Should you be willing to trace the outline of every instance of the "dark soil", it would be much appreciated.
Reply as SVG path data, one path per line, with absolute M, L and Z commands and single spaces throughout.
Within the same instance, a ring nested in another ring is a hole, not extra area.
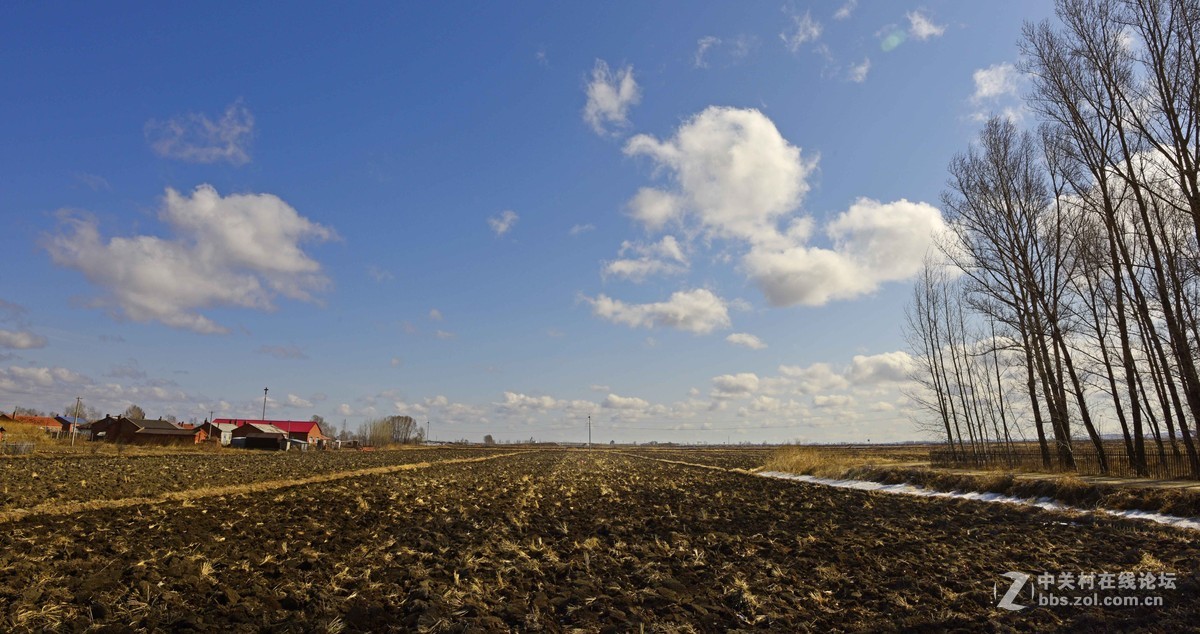
M 234 496 L 57 517 L 31 517 L 0 527 L 6 534 L 0 557 L 0 630 L 377 632 L 382 631 L 678 631 L 1041 630 L 1186 631 L 1198 622 L 1200 544 L 1195 534 L 1121 520 L 1097 520 L 974 502 L 923 499 L 830 488 L 659 462 L 609 452 L 549 451 L 290 488 L 266 495 Z M 1013 613 L 996 608 L 995 587 L 1004 593 L 1007 571 L 1117 572 L 1160 569 L 1177 573 L 1177 589 L 1160 591 L 1165 605 L 1156 608 L 1036 607 Z
M 219 452 L 116 456 L 108 455 L 83 455 L 17 458 L 0 460 L 0 510 L 26 507 L 46 503 L 153 496 L 166 492 L 300 477 L 382 466 L 488 454 L 488 449 L 432 448 L 395 451 L 362 452 L 345 450 L 335 451 L 279 452 L 227 449 Z

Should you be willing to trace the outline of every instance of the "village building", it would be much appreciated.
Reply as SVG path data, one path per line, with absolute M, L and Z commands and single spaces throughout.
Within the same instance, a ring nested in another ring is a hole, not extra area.
M 59 421 L 54 418 L 45 416 L 33 416 L 15 413 L 15 411 L 11 414 L 5 413 L 0 415 L 0 425 L 7 425 L 14 428 L 19 425 L 23 425 L 29 427 L 35 427 L 47 433 L 58 433 L 61 429 L 61 425 Z
M 289 446 L 288 434 L 283 430 L 269 423 L 243 421 L 242 425 L 237 425 L 231 433 L 231 446 L 252 449 L 287 450 Z
M 132 444 L 149 444 L 172 445 L 192 444 L 202 442 L 209 436 L 202 428 L 189 428 L 164 420 L 131 419 L 124 417 L 108 417 L 90 424 L 91 440 Z
M 238 426 L 226 423 L 206 422 L 200 426 L 206 435 L 207 440 L 218 442 L 222 446 L 230 446 L 232 439 L 232 433 Z
M 284 432 L 285 436 L 295 443 L 301 443 L 306 447 L 324 449 L 332 447 L 332 438 L 324 434 L 318 422 L 313 421 L 236 419 L 217 418 L 212 423 L 220 425 L 230 424 L 236 427 L 242 427 L 246 425 L 267 425 L 272 426 Z
M 55 419 L 60 424 L 60 433 L 65 436 L 74 433 L 86 433 L 88 428 L 88 422 L 84 417 L 64 416 L 56 416 Z

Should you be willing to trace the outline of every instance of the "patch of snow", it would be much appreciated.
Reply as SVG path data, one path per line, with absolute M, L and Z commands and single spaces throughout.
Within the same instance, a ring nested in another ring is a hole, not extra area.
M 1026 499 L 994 493 L 978 492 L 950 492 L 938 491 L 909 484 L 885 484 L 871 481 L 847 479 L 833 479 L 771 471 L 764 471 L 757 474 L 764 477 L 799 481 L 812 484 L 841 488 L 925 497 L 961 499 L 1035 507 L 1050 511 L 1090 514 L 1097 513 L 1125 518 L 1145 520 L 1184 529 L 1200 530 L 1200 519 L 1187 518 L 1137 510 L 1084 509 L 1070 506 L 1046 497 Z

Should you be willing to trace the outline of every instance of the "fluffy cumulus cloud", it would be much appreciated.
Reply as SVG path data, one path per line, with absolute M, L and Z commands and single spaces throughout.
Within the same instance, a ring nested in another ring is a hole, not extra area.
M 619 129 L 627 127 L 629 123 L 628 114 L 631 107 L 639 103 L 641 98 L 641 91 L 634 78 L 632 66 L 627 66 L 612 72 L 605 61 L 597 59 L 593 68 L 590 80 L 586 88 L 587 100 L 583 113 L 584 120 L 600 135 L 609 134 L 610 128 Z
M 886 203 L 861 198 L 826 226 L 826 233 L 831 242 L 831 247 L 818 247 L 801 244 L 779 248 L 767 246 L 753 248 L 743 259 L 744 268 L 774 306 L 806 305 L 822 305 L 834 300 L 851 299 L 877 290 L 882 283 L 906 279 L 918 272 L 926 254 L 946 228 L 939 210 L 931 205 L 903 200 Z
M 286 398 L 285 405 L 290 408 L 312 408 L 313 405 L 312 401 L 303 398 L 294 394 L 289 393 Z
M 602 271 L 604 275 L 628 279 L 639 282 L 656 275 L 676 275 L 687 271 L 689 264 L 688 259 L 677 239 L 673 236 L 665 236 L 657 243 L 647 244 L 625 241 L 619 252 L 619 259 L 606 262 Z
M 928 250 L 947 230 L 939 210 L 929 204 L 902 200 L 887 203 L 865 198 L 855 201 L 847 210 L 824 222 L 802 212 L 802 205 L 818 161 L 785 139 L 773 122 L 758 110 L 712 106 L 687 120 L 667 139 L 642 134 L 632 137 L 623 148 L 627 155 L 649 157 L 662 184 L 641 188 L 628 203 L 629 215 L 653 235 L 670 228 L 690 238 L 688 245 L 723 242 L 734 249 L 723 251 L 719 260 L 741 259 L 738 267 L 774 306 L 822 305 L 831 301 L 852 299 L 876 291 L 884 283 L 906 279 L 918 271 Z M 669 302 L 635 305 L 601 295 L 591 301 L 596 316 L 631 326 L 668 325 L 703 334 L 729 325 L 726 305 L 710 291 L 678 291 Z M 605 263 L 604 274 L 639 280 L 655 274 L 685 272 L 684 250 L 673 236 L 651 245 L 625 242 L 621 253 L 636 255 Z
M 720 397 L 734 395 L 747 395 L 758 391 L 760 384 L 760 378 L 755 373 L 740 373 L 736 374 L 728 374 L 714 377 L 712 381 L 715 397 Z
M 47 343 L 46 338 L 29 331 L 19 330 L 10 330 L 0 329 L 0 348 L 19 349 L 33 349 L 45 347 Z
M 903 351 L 897 351 L 873 355 L 854 355 L 848 374 L 849 378 L 860 384 L 903 383 L 909 381 L 915 362 L 909 354 Z
M 592 305 L 594 315 L 612 322 L 636 328 L 668 327 L 700 334 L 706 334 L 718 329 L 728 328 L 731 323 L 726 303 L 718 296 L 705 288 L 674 292 L 667 301 L 641 304 L 630 304 L 601 294 L 594 298 L 583 298 Z
M 222 116 L 215 121 L 200 113 L 188 113 L 163 121 L 152 120 L 146 123 L 144 131 L 146 138 L 154 152 L 163 157 L 198 163 L 228 162 L 234 165 L 242 165 L 250 161 L 249 147 L 254 131 L 254 119 L 252 113 L 238 100 L 227 107 Z
M 997 64 L 974 71 L 973 76 L 975 88 L 973 99 L 978 100 L 990 99 L 1008 95 L 1015 96 L 1018 90 L 1018 73 L 1014 65 L 1006 62 Z
M 732 344 L 756 350 L 761 350 L 767 348 L 767 345 L 758 337 L 752 334 L 746 333 L 732 333 L 726 337 L 726 341 Z
M 906 16 L 909 21 L 909 33 L 918 40 L 926 40 L 943 35 L 945 31 L 945 25 L 937 25 L 927 16 L 920 11 L 915 11 L 906 13 Z
M 757 242 L 774 236 L 778 219 L 796 208 L 809 189 L 808 178 L 816 162 L 802 158 L 801 149 L 787 142 L 771 120 L 757 110 L 713 106 L 685 122 L 671 139 L 660 140 L 648 135 L 637 135 L 626 142 L 626 155 L 650 157 L 659 169 L 670 175 L 675 191 L 643 188 L 629 204 L 631 215 L 645 224 L 648 230 L 656 230 L 672 221 L 694 220 L 713 237 L 736 238 Z
M 602 407 L 607 409 L 628 410 L 643 410 L 650 407 L 650 403 L 643 399 L 636 397 L 626 397 L 609 393 L 601 403 Z
M 515 225 L 519 219 L 518 214 L 511 210 L 504 210 L 498 214 L 488 218 L 487 222 L 496 236 L 501 237 L 508 233 Z
M 228 330 L 198 311 L 215 307 L 235 307 L 272 310 L 278 296 L 305 301 L 315 301 L 315 294 L 330 285 L 319 263 L 302 250 L 302 243 L 336 239 L 334 231 L 306 218 L 281 199 L 271 194 L 236 194 L 222 197 L 212 186 L 202 184 L 189 196 L 168 188 L 158 217 L 173 231 L 175 238 L 144 236 L 102 238 L 96 220 L 87 217 L 63 216 L 64 231 L 47 237 L 44 244 L 56 264 L 78 270 L 105 293 L 94 304 L 108 308 L 116 315 L 141 322 L 153 321 L 201 333 L 224 333 Z
M 778 369 L 780 373 L 799 393 L 808 394 L 845 389 L 851 384 L 842 373 L 836 370 L 829 363 L 815 363 L 808 366 L 781 365 Z

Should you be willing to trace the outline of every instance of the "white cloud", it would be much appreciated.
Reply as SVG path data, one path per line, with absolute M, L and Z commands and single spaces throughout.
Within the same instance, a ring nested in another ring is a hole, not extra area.
M 786 141 L 771 120 L 758 111 L 711 107 L 683 123 L 673 137 L 662 141 L 646 135 L 634 136 L 626 145 L 625 154 L 650 156 L 655 162 L 656 174 L 665 172 L 672 182 L 671 188 L 642 188 L 629 204 L 631 215 L 653 233 L 672 223 L 686 236 L 703 236 L 705 245 L 715 240 L 730 240 L 745 245 L 740 268 L 759 288 L 774 306 L 821 305 L 830 301 L 853 298 L 876 291 L 882 283 L 905 279 L 916 272 L 933 241 L 946 230 L 938 208 L 905 200 L 883 203 L 865 198 L 855 201 L 849 209 L 821 227 L 829 246 L 810 245 L 819 225 L 811 216 L 797 214 L 810 187 L 808 180 L 816 168 L 816 159 L 805 160 L 799 148 Z M 647 262 L 622 264 L 632 271 L 646 276 L 664 267 Z M 717 259 L 732 260 L 733 254 L 726 250 Z
M 505 210 L 495 216 L 489 217 L 487 221 L 493 231 L 497 237 L 503 236 L 510 231 L 519 219 L 518 214 L 511 210 Z
M 430 320 L 437 321 L 443 321 L 443 314 L 436 308 L 434 308 L 429 311 L 428 316 Z
M 717 376 L 712 379 L 715 395 L 724 396 L 746 395 L 758 391 L 760 383 L 759 377 L 753 373 L 739 373 Z
M 1019 97 L 1023 79 L 1016 67 L 1012 63 L 1003 62 L 984 68 L 975 70 L 973 74 L 974 90 L 970 100 L 975 109 L 970 118 L 982 122 L 994 114 L 998 114 L 1014 122 L 1019 122 L 1025 116 L 1025 106 Z
M 813 397 L 813 404 L 819 408 L 824 408 L 847 407 L 853 404 L 853 398 L 847 395 L 817 395 Z
M 882 283 L 907 279 L 918 271 L 926 254 L 946 228 L 939 210 L 925 203 L 914 203 L 904 200 L 886 204 L 862 197 L 826 226 L 826 233 L 833 243 L 832 249 L 793 244 L 784 248 L 756 247 L 743 260 L 745 269 L 774 306 L 807 305 L 822 305 L 834 300 L 850 299 L 876 291 Z
M 631 410 L 648 408 L 650 405 L 647 401 L 636 397 L 625 397 L 609 393 L 602 403 L 602 407 L 609 409 Z
M 802 15 L 792 15 L 792 29 L 790 33 L 786 31 L 781 33 L 780 37 L 789 51 L 796 53 L 803 44 L 817 40 L 822 34 L 822 25 L 811 17 L 811 12 L 807 11 Z
M 648 230 L 655 231 L 659 230 L 672 220 L 678 218 L 683 208 L 683 202 L 679 197 L 667 192 L 652 188 L 641 188 L 627 205 L 630 215 L 636 220 L 642 223 Z
M 694 57 L 694 68 L 707 68 L 708 66 L 705 55 L 710 48 L 721 43 L 719 38 L 712 36 L 706 36 L 699 39 L 697 43 L 697 48 Z
M 611 387 L 607 385 L 597 384 L 593 384 L 589 386 L 590 391 L 605 392 L 611 392 Z
M 456 337 L 455 333 L 438 329 L 435 333 L 435 337 L 442 340 L 450 340 Z
M 714 237 L 733 237 L 756 241 L 778 234 L 773 225 L 780 217 L 796 208 L 809 189 L 807 178 L 815 167 L 815 161 L 802 160 L 800 149 L 786 142 L 770 119 L 757 110 L 713 106 L 689 119 L 678 130 L 673 138 L 661 141 L 647 135 L 638 135 L 628 140 L 624 152 L 632 156 L 643 155 L 652 158 L 658 167 L 669 170 L 677 192 L 643 188 L 630 203 L 631 214 L 653 231 L 661 228 L 667 221 L 689 216 Z
M 240 100 L 228 106 L 220 120 L 213 122 L 206 114 L 190 113 L 162 121 L 150 120 L 144 127 L 145 136 L 155 153 L 162 157 L 198 163 L 213 163 L 224 161 L 238 166 L 250 162 L 249 147 L 254 131 L 254 117 Z
M 706 288 L 674 292 L 667 301 L 643 304 L 628 304 L 601 294 L 594 299 L 583 298 L 592 305 L 595 315 L 612 322 L 633 327 L 668 327 L 700 334 L 706 334 L 720 328 L 728 328 L 731 322 L 725 302 Z
M 312 408 L 314 404 L 310 401 L 293 394 L 289 393 L 286 400 L 286 406 L 294 408 Z
M 531 396 L 520 393 L 506 391 L 503 393 L 504 401 L 498 405 L 503 408 L 509 410 L 549 410 L 559 407 L 559 401 L 549 396 Z
M 1017 96 L 1019 85 L 1019 76 L 1018 72 L 1013 64 L 1005 62 L 974 71 L 973 76 L 975 91 L 972 98 L 977 101 L 1005 96 Z
M 794 384 L 798 391 L 805 394 L 844 389 L 849 386 L 848 380 L 827 363 L 815 363 L 809 366 L 798 366 L 782 365 L 778 368 L 781 374 Z
M 576 224 L 568 231 L 569 235 L 573 237 L 595 230 L 596 227 L 592 224 L 588 223 L 589 224 Z
M 910 23 L 909 33 L 918 40 L 925 40 L 943 35 L 945 30 L 945 25 L 935 25 L 929 18 L 919 11 L 905 13 Z
M 6 369 L 0 367 L 0 392 L 29 394 L 43 391 L 49 388 L 82 385 L 90 383 L 89 379 L 73 371 L 60 367 L 33 367 L 11 366 Z
M 653 275 L 674 275 L 686 272 L 689 266 L 689 261 L 675 237 L 669 235 L 663 237 L 659 242 L 650 244 L 635 243 L 624 241 L 618 255 L 622 258 L 606 262 L 602 271 L 605 276 L 621 277 L 639 282 Z M 637 256 L 632 258 L 624 258 L 628 253 Z
M 403 360 L 398 357 L 392 357 L 389 364 L 393 367 L 401 367 L 403 364 Z
M 313 293 L 328 288 L 329 282 L 318 263 L 301 249 L 301 242 L 334 240 L 338 236 L 330 229 L 306 219 L 284 201 L 272 194 L 235 194 L 223 197 L 210 185 L 201 185 L 188 197 L 168 187 L 159 216 L 177 236 L 171 240 L 148 235 L 102 240 L 95 219 L 64 215 L 63 221 L 70 231 L 48 237 L 43 244 L 56 264 L 78 270 L 108 294 L 95 302 L 138 322 L 153 321 L 202 333 L 224 333 L 228 330 L 197 311 L 201 309 L 224 306 L 272 310 L 276 295 L 304 301 L 315 301 Z
M 869 58 L 864 58 L 863 62 L 859 64 L 851 66 L 848 73 L 848 79 L 855 83 L 863 83 L 867 78 L 871 66 L 871 62 Z
M 856 384 L 903 383 L 910 381 L 910 374 L 914 364 L 914 359 L 906 352 L 900 351 L 867 356 L 861 355 L 854 356 L 848 375 Z
M 752 349 L 759 350 L 767 348 L 767 346 L 761 339 L 754 335 L 746 333 L 732 333 L 725 338 L 727 342 Z
M 598 135 L 608 134 L 608 125 L 619 129 L 628 126 L 628 113 L 630 108 L 640 102 L 641 92 L 634 78 L 632 65 L 612 73 L 605 61 L 597 59 L 587 89 L 587 102 L 583 111 L 584 120 L 591 125 Z
M 835 13 L 833 17 L 836 20 L 843 20 L 848 19 L 856 8 L 859 0 L 847 0 Z
M 21 349 L 33 349 L 45 347 L 47 343 L 46 338 L 28 331 L 16 331 L 0 329 L 0 348 Z

